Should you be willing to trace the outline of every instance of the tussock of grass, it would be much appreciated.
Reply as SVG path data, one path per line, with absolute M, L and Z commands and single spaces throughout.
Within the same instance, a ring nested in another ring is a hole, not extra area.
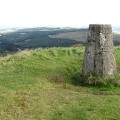
M 0 58 L 0 120 L 74 120 L 108 120 L 113 119 L 120 120 L 120 89 L 118 84 L 120 80 L 119 74 L 114 81 L 109 79 L 107 83 L 111 83 L 111 85 L 107 85 L 97 86 L 81 86 L 81 80 L 84 80 L 80 72 L 82 65 L 84 48 L 77 47 L 71 48 L 54 48 L 46 49 L 26 50 L 15 54 Z M 118 72 L 120 72 L 120 57 L 119 59 L 120 50 L 116 48 L 116 56 L 118 68 Z M 91 77 L 89 80 L 89 84 L 93 78 Z M 101 79 L 98 81 L 102 80 L 102 84 L 104 81 Z

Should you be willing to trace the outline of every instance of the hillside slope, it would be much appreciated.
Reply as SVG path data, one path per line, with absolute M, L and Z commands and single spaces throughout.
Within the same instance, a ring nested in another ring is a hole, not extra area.
M 62 48 L 40 49 L 32 50 L 28 51 L 26 50 L 13 55 L 9 55 L 5 57 L 0 57 L 0 119 L 3 120 L 110 120 L 114 119 L 119 120 L 120 118 L 120 87 L 95 87 L 75 85 L 74 83 L 78 82 L 76 78 L 80 73 L 82 66 L 84 48 L 70 48 Z M 120 56 L 119 58 L 120 53 L 120 49 L 118 47 L 116 50 L 117 65 L 120 69 Z M 120 72 L 119 68 L 118 71 Z
M 86 41 L 87 37 L 87 29 L 75 29 L 69 28 L 69 29 L 51 28 L 27 28 L 25 29 L 19 29 L 13 32 L 3 33 L 1 33 L 0 38 L 0 53 L 13 52 L 19 51 L 20 50 L 29 49 L 33 49 L 41 47 L 41 48 L 52 47 L 64 47 L 73 46 L 77 44 L 81 44 L 84 45 Z M 120 34 L 114 34 L 114 44 L 116 45 L 120 45 Z

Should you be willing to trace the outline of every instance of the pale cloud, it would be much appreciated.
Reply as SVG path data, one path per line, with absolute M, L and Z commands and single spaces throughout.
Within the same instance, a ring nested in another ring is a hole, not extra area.
M 67 26 L 74 27 L 86 26 L 90 23 L 105 23 L 110 24 L 110 23 L 115 26 L 119 25 L 120 24 L 119 10 L 119 0 L 0 0 L 0 26 L 16 27 L 29 27 L 40 26 L 65 27 Z

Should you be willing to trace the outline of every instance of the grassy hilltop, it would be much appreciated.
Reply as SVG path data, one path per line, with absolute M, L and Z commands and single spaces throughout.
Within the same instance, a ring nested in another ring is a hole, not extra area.
M 26 50 L 15 54 L 0 58 L 0 120 L 120 120 L 120 88 L 114 85 L 97 87 L 93 86 L 87 86 L 75 85 L 77 82 L 77 77 L 80 73 L 82 66 L 84 48 L 76 47 L 72 47 L 68 48 L 54 48 L 46 49 Z M 118 71 L 120 74 L 120 48 L 116 48 L 115 52 L 117 61 Z M 120 78 L 118 75 L 117 79 L 117 83 L 120 83 Z

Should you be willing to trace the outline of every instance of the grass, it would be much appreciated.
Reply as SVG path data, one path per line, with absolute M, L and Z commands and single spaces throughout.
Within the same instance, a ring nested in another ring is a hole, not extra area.
M 84 86 L 72 84 L 78 82 L 75 78 L 80 72 L 82 65 L 84 48 L 77 47 L 73 48 L 70 48 L 57 48 L 43 49 L 29 50 L 31 51 L 26 50 L 13 55 L 9 55 L 5 57 L 0 57 L 0 120 L 120 120 L 120 88 L 113 86 Z M 116 57 L 118 69 L 118 74 L 120 71 L 120 50 L 118 47 L 115 52 L 116 53 Z M 116 81 L 119 81 L 120 77 L 118 76 Z

